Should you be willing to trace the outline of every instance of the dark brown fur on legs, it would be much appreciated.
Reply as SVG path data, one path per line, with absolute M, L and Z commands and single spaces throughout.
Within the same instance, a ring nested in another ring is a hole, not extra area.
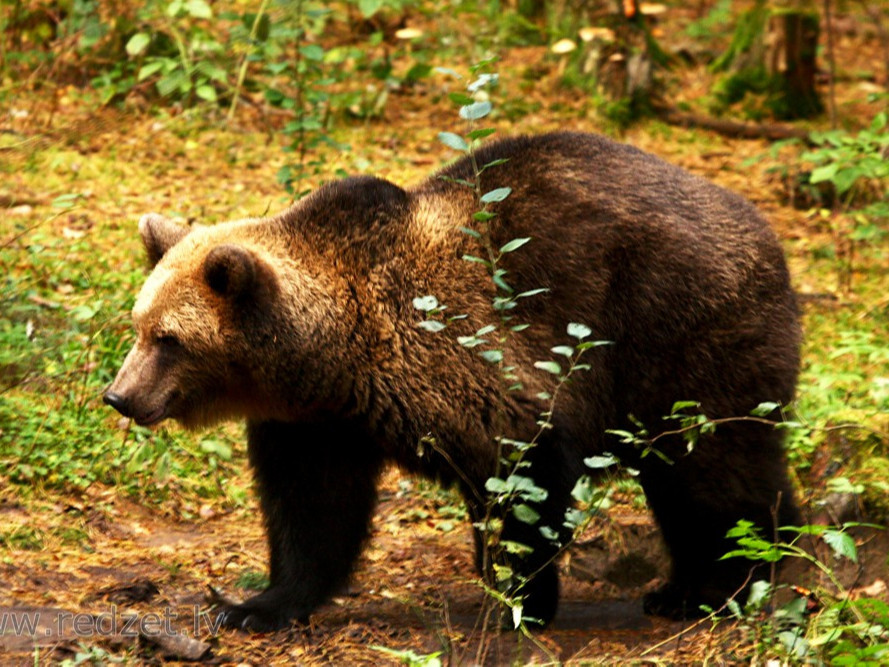
M 481 190 L 511 187 L 510 197 L 490 206 L 489 237 L 494 249 L 520 237 L 532 240 L 498 262 L 515 294 L 544 287 L 547 292 L 518 300 L 510 322 L 531 325 L 501 345 L 505 365 L 514 367 L 521 390 L 505 392 L 501 369 L 456 340 L 491 324 L 504 326 L 491 303 L 498 294 L 486 269 L 462 256 L 486 257 L 488 249 L 461 228 L 472 227 L 479 204 L 473 191 L 457 182 L 476 178 L 471 163 L 463 158 L 409 191 L 379 178 L 359 177 L 328 184 L 276 217 L 238 221 L 188 230 L 154 214 L 143 218 L 139 228 L 154 267 L 132 311 L 138 338 L 105 398 L 108 403 L 145 426 L 173 417 L 191 428 L 229 418 L 245 419 L 271 554 L 271 587 L 256 598 L 223 611 L 226 625 L 269 630 L 310 614 L 345 580 L 366 537 L 380 467 L 390 461 L 413 473 L 460 485 L 475 522 L 486 515 L 485 482 L 501 469 L 499 438 L 530 441 L 556 379 L 533 364 L 553 357 L 552 347 L 577 343 L 566 332 L 567 323 L 580 322 L 592 330 L 591 340 L 611 341 L 584 354 L 589 367 L 560 388 L 551 423 L 520 472 L 548 493 L 534 508 L 542 517 L 533 527 L 505 514 L 503 538 L 531 546 L 531 554 L 508 563 L 520 576 L 534 575 L 525 590 L 524 613 L 547 623 L 557 611 L 558 583 L 554 545 L 540 534 L 540 524 L 565 534 L 564 513 L 585 457 L 609 451 L 636 469 L 673 558 L 673 579 L 645 603 L 649 611 L 677 616 L 694 614 L 701 603 L 717 607 L 748 578 L 745 562 L 717 560 L 732 547 L 724 535 L 739 519 L 749 519 L 770 535 L 775 506 L 778 526 L 799 520 L 777 430 L 748 420 L 721 424 L 689 450 L 682 438 L 658 438 L 653 444 L 671 463 L 607 434 L 609 429 L 635 430 L 640 421 L 653 439 L 676 424 L 663 419 L 677 401 L 696 401 L 711 420 L 745 416 L 763 402 L 790 403 L 796 382 L 800 333 L 795 301 L 780 245 L 758 212 L 742 198 L 641 151 L 591 134 L 558 133 L 493 142 L 476 153 L 477 165 L 506 160 L 481 174 Z M 446 307 L 445 316 L 466 315 L 438 333 L 421 330 L 413 298 L 432 294 Z
M 228 607 L 220 611 L 225 626 L 256 631 L 270 631 L 286 625 L 293 618 L 304 619 L 346 582 L 368 531 L 376 497 L 376 482 L 381 463 L 374 448 L 366 446 L 366 437 L 349 425 L 331 421 L 323 424 L 287 424 L 279 422 L 250 423 L 248 427 L 249 458 L 254 471 L 270 547 L 270 585 L 267 590 L 241 604 Z

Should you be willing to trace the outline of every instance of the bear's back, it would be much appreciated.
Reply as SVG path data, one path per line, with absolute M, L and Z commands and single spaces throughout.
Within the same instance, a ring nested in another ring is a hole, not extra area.
M 554 327 L 564 326 L 565 306 L 571 303 L 572 317 L 601 322 L 601 314 L 610 310 L 615 327 L 643 321 L 648 328 L 684 335 L 702 321 L 720 319 L 728 309 L 743 313 L 771 300 L 787 301 L 789 282 L 779 242 L 755 208 L 741 197 L 643 151 L 597 135 L 563 132 L 530 137 L 520 137 L 489 143 L 475 154 L 479 168 L 496 160 L 507 160 L 481 173 L 481 192 L 509 186 L 511 195 L 489 209 L 497 214 L 488 227 L 493 247 L 499 248 L 514 238 L 532 238 L 529 243 L 503 257 L 501 266 L 509 271 L 508 281 L 517 292 L 546 287 L 548 295 L 521 304 L 528 319 L 551 319 Z M 459 199 L 465 203 L 459 215 L 450 221 L 452 243 L 464 246 L 468 243 L 457 227 L 472 225 L 471 213 L 481 207 L 457 180 L 474 180 L 473 165 L 465 158 L 442 170 L 411 193 L 414 198 Z

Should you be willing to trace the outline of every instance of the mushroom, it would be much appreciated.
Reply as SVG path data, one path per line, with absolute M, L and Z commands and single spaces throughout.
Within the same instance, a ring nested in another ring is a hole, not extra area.
M 412 40 L 422 36 L 424 32 L 419 29 L 410 27 L 406 27 L 398 30 L 394 33 L 396 38 L 402 40 Z
M 577 47 L 575 41 L 565 38 L 558 41 L 552 45 L 551 50 L 554 54 L 563 55 L 574 51 Z
M 577 46 L 573 40 L 565 38 L 558 41 L 551 46 L 552 53 L 560 56 L 564 56 L 576 50 Z M 567 58 L 561 57 L 558 66 L 558 75 L 561 77 L 564 73 L 567 62 Z
M 599 41 L 609 43 L 615 41 L 615 33 L 612 29 L 604 27 L 584 27 L 579 30 L 579 36 L 582 41 L 588 43 L 594 41 Z

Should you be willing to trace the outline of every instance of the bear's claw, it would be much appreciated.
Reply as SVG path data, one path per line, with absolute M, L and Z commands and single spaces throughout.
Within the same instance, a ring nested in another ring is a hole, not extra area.
M 224 627 L 249 632 L 273 632 L 290 626 L 294 618 L 300 623 L 308 623 L 308 614 L 301 614 L 269 604 L 256 604 L 249 601 L 241 604 L 224 606 L 219 612 L 217 617 L 220 627 Z

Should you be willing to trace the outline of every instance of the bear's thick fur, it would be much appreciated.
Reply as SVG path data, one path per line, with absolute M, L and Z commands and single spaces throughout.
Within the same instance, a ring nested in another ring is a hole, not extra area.
M 762 402 L 790 403 L 797 374 L 800 333 L 796 306 L 780 245 L 763 219 L 746 200 L 634 148 L 589 134 L 557 133 L 492 142 L 477 152 L 477 164 L 508 160 L 482 173 L 482 192 L 510 186 L 510 197 L 491 207 L 490 236 L 495 249 L 518 237 L 532 240 L 499 262 L 516 293 L 545 287 L 548 292 L 519 300 L 511 322 L 532 325 L 504 345 L 504 362 L 514 367 L 524 389 L 506 392 L 500 368 L 456 340 L 500 319 L 491 306 L 496 291 L 486 270 L 463 255 L 487 256 L 477 240 L 459 228 L 475 226 L 476 194 L 455 180 L 474 178 L 469 159 L 462 159 L 410 191 L 378 178 L 356 177 L 327 185 L 275 218 L 246 220 L 187 230 L 153 214 L 139 224 L 150 259 L 157 263 L 133 309 L 138 339 L 106 396 L 106 402 L 145 425 L 173 417 L 191 428 L 229 417 L 244 418 L 270 547 L 270 587 L 258 596 L 223 611 L 225 625 L 261 630 L 305 618 L 344 583 L 368 534 L 379 472 L 386 463 L 460 487 L 474 522 L 485 514 L 485 481 L 498 470 L 498 437 L 529 440 L 546 405 L 536 394 L 553 388 L 554 376 L 534 367 L 534 361 L 552 359 L 551 347 L 576 342 L 565 333 L 568 322 L 586 324 L 592 339 L 613 342 L 585 353 L 591 370 L 578 372 L 560 391 L 550 428 L 530 455 L 531 467 L 522 471 L 548 492 L 534 527 L 507 516 L 502 537 L 532 546 L 534 552 L 511 563 L 518 573 L 538 572 L 526 588 L 525 614 L 547 622 L 556 612 L 559 590 L 554 545 L 540 535 L 539 526 L 561 527 L 586 456 L 610 451 L 636 470 L 672 556 L 672 580 L 645 601 L 650 613 L 693 614 L 701 602 L 717 606 L 744 584 L 747 563 L 716 560 L 731 547 L 724 534 L 742 517 L 766 528 L 798 521 L 778 430 L 741 419 L 702 436 L 690 454 L 682 437 L 662 437 L 655 446 L 671 463 L 605 433 L 609 429 L 637 430 L 641 421 L 652 437 L 677 425 L 664 419 L 676 401 L 696 400 L 709 418 L 744 417 Z M 433 294 L 450 315 L 466 314 L 441 333 L 423 330 L 413 298 Z

